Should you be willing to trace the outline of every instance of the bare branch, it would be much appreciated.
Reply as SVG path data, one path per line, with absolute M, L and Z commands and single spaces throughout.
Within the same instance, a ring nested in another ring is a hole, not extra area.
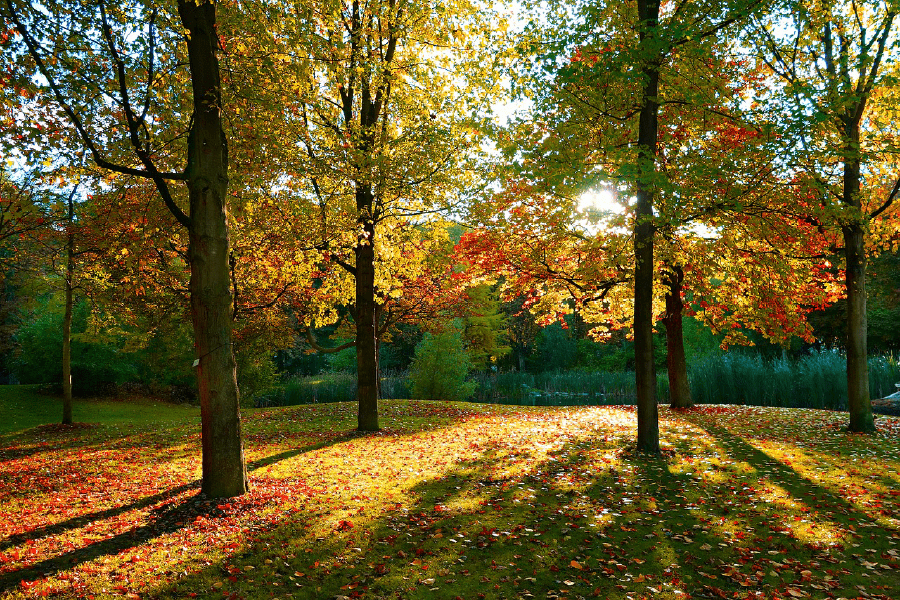
M 900 192 L 900 177 L 899 175 L 888 197 L 882 205 L 876 210 L 869 215 L 870 218 L 874 218 L 880 215 L 892 205 L 897 196 L 898 192 Z

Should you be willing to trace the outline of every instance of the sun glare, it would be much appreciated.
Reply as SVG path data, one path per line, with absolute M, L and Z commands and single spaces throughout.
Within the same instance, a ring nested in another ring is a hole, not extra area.
M 578 208 L 582 211 L 589 211 L 594 210 L 602 212 L 622 214 L 625 208 L 617 201 L 616 196 L 611 190 L 604 188 L 600 189 L 591 189 L 586 191 L 579 196 L 579 201 Z

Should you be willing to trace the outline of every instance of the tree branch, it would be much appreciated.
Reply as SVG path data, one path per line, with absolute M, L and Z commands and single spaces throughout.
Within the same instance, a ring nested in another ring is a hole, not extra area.
M 311 328 L 307 327 L 305 330 L 305 334 L 308 342 L 312 348 L 318 352 L 325 353 L 335 353 L 351 347 L 356 347 L 356 341 L 354 340 L 335 347 L 324 347 L 319 345 L 313 333 Z

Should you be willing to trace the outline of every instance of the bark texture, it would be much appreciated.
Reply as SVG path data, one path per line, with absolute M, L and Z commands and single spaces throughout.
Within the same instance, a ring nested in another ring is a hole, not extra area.
M 74 294 L 74 234 L 70 231 L 67 236 L 66 253 L 65 300 L 63 327 L 62 365 L 63 409 L 62 424 L 73 424 L 73 392 L 71 350 L 71 334 L 73 314 Z M 74 215 L 74 203 L 73 198 L 69 197 L 69 204 L 68 225 L 72 226 Z
M 375 294 L 375 227 L 371 212 L 374 201 L 371 189 L 367 186 L 361 185 L 357 187 L 356 197 L 359 223 L 361 232 L 355 249 L 356 269 L 355 285 L 356 295 L 355 315 L 356 325 L 356 341 L 358 384 L 357 399 L 359 404 L 358 411 L 358 431 L 379 431 L 378 410 L 378 390 L 377 327 L 376 318 L 377 306 Z
M 847 298 L 847 372 L 849 421 L 848 430 L 855 432 L 867 433 L 875 431 L 869 388 L 867 358 L 866 272 L 865 234 L 863 224 L 860 191 L 859 119 L 847 119 L 844 124 L 846 139 L 842 203 L 851 210 L 851 221 L 842 227 L 845 251 L 845 278 Z
M 179 14 L 189 34 L 187 41 L 194 101 L 194 119 L 189 141 L 188 180 L 190 206 L 189 253 L 191 272 L 190 288 L 192 316 L 198 362 L 198 378 L 201 407 L 202 451 L 202 492 L 213 497 L 229 497 L 245 493 L 248 488 L 242 441 L 236 368 L 232 345 L 232 302 L 229 262 L 229 242 L 226 211 L 227 173 L 227 146 L 221 120 L 221 90 L 217 55 L 216 9 L 213 3 L 198 4 L 183 0 L 179 5 Z
M 638 0 L 640 44 L 644 52 L 642 103 L 639 119 L 638 142 L 638 173 L 634 233 L 635 260 L 634 325 L 636 394 L 638 425 L 637 450 L 653 453 L 659 453 L 658 407 L 656 397 L 656 379 L 653 350 L 652 316 L 654 265 L 653 181 L 656 167 L 658 128 L 659 63 L 654 48 L 659 16 L 659 0 Z
M 681 266 L 670 266 L 666 275 L 668 288 L 665 300 L 666 306 L 666 312 L 663 321 L 666 331 L 667 353 L 667 365 L 669 388 L 670 404 L 672 408 L 688 408 L 694 405 L 688 380 L 683 335 L 683 312 L 684 304 L 681 296 L 684 276 Z

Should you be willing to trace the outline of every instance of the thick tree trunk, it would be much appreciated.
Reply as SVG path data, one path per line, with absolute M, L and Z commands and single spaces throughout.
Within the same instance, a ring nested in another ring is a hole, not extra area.
M 201 412 L 202 448 L 202 492 L 212 497 L 229 497 L 245 493 L 248 488 L 242 441 L 236 369 L 232 345 L 232 303 L 229 263 L 229 244 L 226 209 L 227 175 L 227 146 L 221 122 L 221 91 L 216 51 L 218 43 L 215 4 L 181 1 L 178 6 L 182 22 L 189 33 L 187 41 L 194 101 L 194 120 L 189 140 L 188 181 L 190 205 L 189 256 L 191 271 L 190 292 L 196 351 Z
M 375 285 L 375 241 L 374 222 L 371 215 L 374 202 L 371 188 L 365 185 L 359 185 L 356 192 L 358 219 L 361 231 L 355 250 L 356 266 L 355 280 L 356 288 L 356 343 L 358 383 L 357 398 L 359 404 L 358 411 L 358 431 L 378 431 L 378 386 L 377 335 Z
M 73 313 L 74 293 L 74 234 L 69 232 L 67 237 L 66 254 L 65 301 L 63 329 L 62 367 L 63 407 L 62 424 L 73 424 L 73 397 L 71 361 L 71 333 Z M 74 215 L 73 198 L 69 198 L 69 216 L 68 223 L 71 228 Z
M 845 124 L 848 141 L 845 153 L 843 191 L 842 203 L 852 212 L 851 222 L 842 227 L 845 247 L 845 275 L 847 299 L 847 372 L 849 419 L 848 429 L 853 432 L 869 433 L 875 431 L 869 388 L 867 360 L 866 269 L 865 236 L 862 220 L 860 189 L 859 123 L 851 120 Z
M 638 424 L 637 448 L 641 451 L 659 453 L 658 410 L 656 396 L 656 378 L 654 361 L 652 332 L 653 324 L 652 304 L 653 300 L 654 256 L 653 191 L 657 155 L 659 68 L 656 58 L 658 51 L 654 48 L 659 12 L 659 0 L 638 0 L 638 11 L 640 22 L 640 43 L 644 54 L 642 104 L 639 120 L 638 143 L 638 173 L 634 230 L 635 264 L 634 318 L 636 397 Z
M 849 430 L 855 432 L 874 432 L 875 428 L 869 391 L 867 356 L 867 327 L 865 274 L 866 270 L 866 260 L 864 242 L 864 233 L 861 226 L 856 224 L 843 227 L 846 259 L 847 323 L 847 370 L 849 421 Z
M 663 320 L 666 330 L 667 352 L 667 365 L 669 385 L 670 404 L 672 408 L 688 408 L 694 405 L 688 380 L 683 335 L 683 302 L 681 297 L 683 278 L 683 270 L 678 266 L 671 267 L 667 282 L 669 286 L 665 299 L 666 305 L 666 312 Z

